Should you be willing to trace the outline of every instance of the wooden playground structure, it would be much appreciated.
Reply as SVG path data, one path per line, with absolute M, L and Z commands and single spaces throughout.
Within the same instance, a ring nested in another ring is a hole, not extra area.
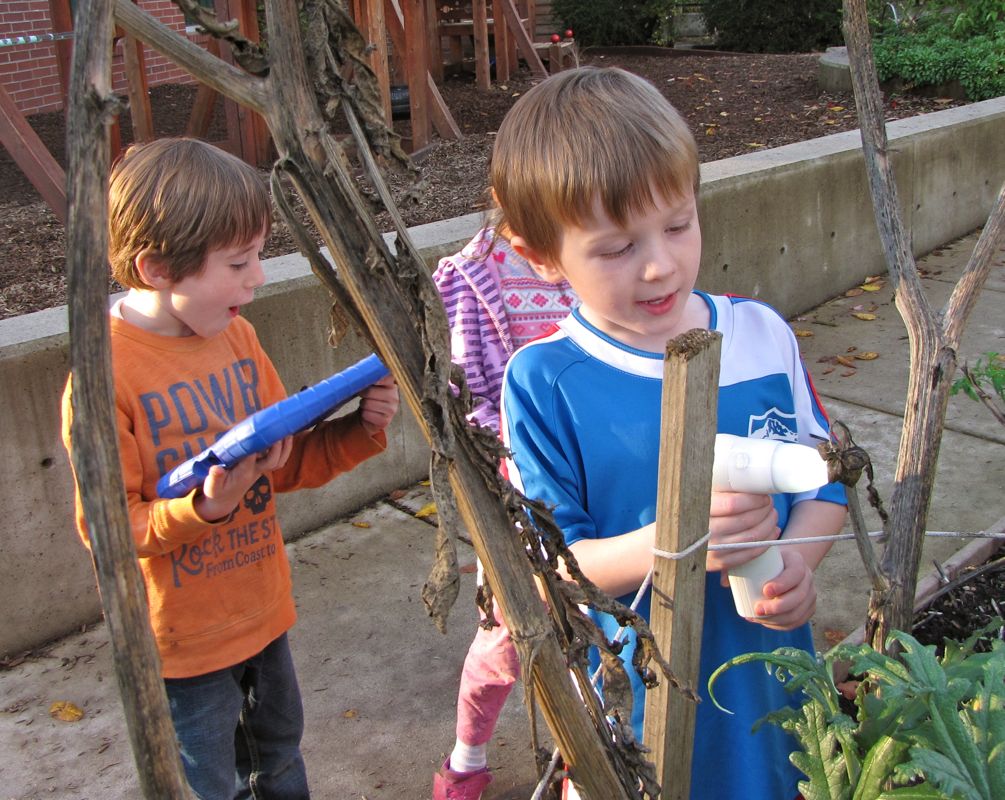
M 407 87 L 409 133 L 404 137 L 406 149 L 414 153 L 430 145 L 435 134 L 444 139 L 461 139 L 461 133 L 438 88 L 448 70 L 472 69 L 478 89 L 489 90 L 493 78 L 503 85 L 524 61 L 535 78 L 546 77 L 545 60 L 553 72 L 579 63 L 574 40 L 534 42 L 534 33 L 538 17 L 537 0 L 344 0 L 347 10 L 370 47 L 369 60 L 379 84 L 386 119 L 392 119 L 391 86 Z M 0 83 L 0 142 L 60 221 L 66 222 L 66 195 L 64 170 L 43 144 L 4 86 Z M 113 44 L 121 44 L 134 139 L 139 142 L 155 138 L 143 43 L 117 28 Z M 223 97 L 226 138 L 214 143 L 256 165 L 268 161 L 272 140 L 261 116 Z M 74 36 L 71 0 L 49 0 L 52 33 L 0 40 L 0 46 L 54 42 L 58 75 L 64 110 L 68 107 L 67 98 Z M 213 0 L 217 19 L 237 21 L 240 33 L 254 43 L 260 40 L 255 0 Z M 200 83 L 185 134 L 206 138 L 219 96 L 215 90 Z M 229 49 L 211 37 L 205 47 L 228 63 L 234 63 Z M 112 129 L 112 153 L 119 151 L 118 123 Z

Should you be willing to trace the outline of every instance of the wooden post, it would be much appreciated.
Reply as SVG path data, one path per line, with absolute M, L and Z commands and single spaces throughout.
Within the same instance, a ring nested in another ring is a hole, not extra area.
M 134 142 L 147 142 L 154 138 L 152 115 L 145 61 L 142 43 L 134 37 L 126 35 L 123 40 L 123 56 L 128 88 L 128 95 L 133 132 Z
M 411 129 L 411 150 L 418 150 L 428 145 L 431 139 L 431 124 L 430 120 L 427 85 L 428 61 L 426 23 L 426 6 L 424 0 L 401 0 L 401 7 L 403 14 L 404 39 L 406 46 L 404 57 L 407 62 L 406 71 L 409 89 Z
M 523 26 L 523 22 L 512 0 L 493 0 L 495 21 L 496 26 L 503 25 L 507 27 L 514 39 L 516 47 L 527 63 L 530 70 L 536 77 L 543 78 L 547 77 L 547 73 L 533 45 L 532 37 Z M 497 52 L 500 47 L 497 40 Z
M 64 172 L 34 130 L 27 121 L 3 86 L 0 84 L 0 142 L 58 219 L 65 224 L 67 207 Z
M 73 44 L 72 40 L 59 40 L 54 43 L 57 69 L 64 111 L 68 108 L 68 92 Z M 70 0 L 49 0 L 50 17 L 53 33 L 66 33 L 74 30 L 73 15 L 70 5 Z
M 496 75 L 496 81 L 503 84 L 509 81 L 512 70 L 515 66 L 511 61 L 510 31 L 508 30 L 506 18 L 503 9 L 504 0 L 492 0 L 492 28 Z
M 217 98 L 218 92 L 206 84 L 200 82 L 195 97 L 186 130 L 186 135 L 199 138 L 206 138 L 211 124 Z M 218 39 L 211 37 L 206 45 L 207 51 L 216 57 L 220 57 L 220 48 Z M 234 145 L 229 145 L 226 149 L 233 151 Z
M 429 113 L 430 119 L 438 134 L 445 139 L 461 139 L 463 136 L 443 98 L 432 75 L 427 72 L 426 81 L 428 91 Z M 386 13 L 385 20 L 387 31 L 391 38 L 393 50 L 403 58 L 406 51 L 404 23 L 401 9 L 397 4 L 397 0 L 385 0 L 385 7 Z
M 427 55 L 428 59 L 427 68 L 435 81 L 441 82 L 444 77 L 442 38 L 440 34 L 438 2 L 434 0 L 426 0 L 427 40 Z
M 656 526 L 656 549 L 680 553 L 705 536 L 708 528 L 714 436 L 716 432 L 718 385 L 721 333 L 694 329 L 668 342 L 665 360 Z M 681 680 L 694 687 L 698 677 L 704 606 L 706 546 L 678 560 L 655 557 L 650 625 L 659 648 Z M 689 796 L 696 704 L 663 682 L 647 693 L 643 742 L 652 752 L 664 800 L 686 800 Z
M 488 90 L 491 84 L 487 14 L 487 0 L 472 0 L 472 19 L 476 81 L 476 86 L 481 90 Z
M 388 125 L 390 125 L 392 117 L 391 111 L 390 82 L 388 62 L 387 29 L 385 18 L 384 0 L 357 0 L 353 4 L 353 14 L 356 24 L 364 38 L 372 48 L 369 57 L 370 65 L 378 81 L 382 104 Z
M 265 121 L 259 114 L 230 100 L 225 100 L 225 114 L 227 129 L 227 141 L 225 146 L 245 161 L 256 166 L 266 161 L 268 157 L 270 138 Z M 218 20 L 236 19 L 241 34 L 251 41 L 256 42 L 260 39 L 254 0 L 214 0 L 214 10 Z M 189 125 L 191 130 L 197 125 L 208 123 L 214 100 L 207 91 L 199 90 Z M 215 52 L 221 60 L 229 64 L 235 63 L 229 47 L 222 47 Z M 204 116 L 197 118 L 197 113 Z

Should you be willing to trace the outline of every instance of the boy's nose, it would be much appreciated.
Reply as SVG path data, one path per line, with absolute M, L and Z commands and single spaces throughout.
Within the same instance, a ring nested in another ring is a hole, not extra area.
M 255 258 L 253 264 L 249 265 L 251 267 L 248 271 L 248 282 L 247 284 L 249 288 L 257 288 L 263 285 L 265 281 L 264 267 L 260 258 Z
M 668 249 L 660 248 L 654 248 L 646 262 L 644 277 L 646 281 L 653 281 L 661 279 L 673 273 L 676 269 L 676 262 L 672 254 Z

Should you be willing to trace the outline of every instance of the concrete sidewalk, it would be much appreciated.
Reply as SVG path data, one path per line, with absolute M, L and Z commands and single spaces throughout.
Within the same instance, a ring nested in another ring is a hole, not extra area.
M 427 619 L 419 594 L 433 557 L 432 527 L 414 514 L 430 500 L 427 487 L 417 486 L 289 544 L 300 621 L 290 634 L 308 718 L 304 749 L 315 797 L 321 800 L 428 800 L 431 777 L 452 744 L 456 690 L 461 663 L 475 629 L 473 552 L 462 544 L 463 586 L 445 637 Z M 140 796 L 103 625 L 61 640 L 0 673 L 0 755 L 4 777 L 0 797 L 16 799 L 131 800 Z M 880 290 L 836 299 L 793 321 L 793 328 L 813 334 L 799 338 L 806 363 L 832 419 L 841 419 L 873 457 L 881 495 L 888 500 L 899 437 L 908 369 L 906 333 L 884 277 Z M 931 530 L 976 531 L 1005 514 L 1005 433 L 980 405 L 961 397 L 951 399 L 929 524 Z M 820 648 L 863 623 L 869 588 L 854 543 L 837 543 L 818 571 L 820 600 L 814 628 Z M 519 688 L 505 711 L 489 754 L 495 777 L 483 800 L 528 799 L 536 784 L 526 715 Z M 990 280 L 968 325 L 961 358 L 972 362 L 983 352 L 1005 350 L 1005 252 L 997 253 Z M 942 307 L 977 239 L 972 235 L 923 259 L 924 286 L 935 307 Z M 925 549 L 923 572 L 964 545 L 961 540 L 929 539 Z M 72 723 L 54 721 L 48 711 L 55 701 L 70 701 L 85 711 L 82 720 Z M 875 360 L 854 360 L 855 353 L 877 353 Z M 836 356 L 851 357 L 854 368 L 833 360 Z M 869 514 L 870 528 L 880 528 L 875 514 Z M 855 313 L 876 315 L 874 319 L 857 319 Z

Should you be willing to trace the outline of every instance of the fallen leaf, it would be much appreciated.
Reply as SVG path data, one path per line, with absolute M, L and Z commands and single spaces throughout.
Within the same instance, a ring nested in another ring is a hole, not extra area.
M 877 359 L 880 355 L 876 352 L 870 351 L 864 351 L 866 352 L 855 353 L 854 358 L 858 360 L 869 361 Z
M 814 336 L 814 332 L 806 329 L 794 329 L 794 335 L 798 338 L 805 338 Z
M 358 710 L 354 709 L 350 709 L 343 712 L 343 717 L 347 719 L 353 719 L 358 718 L 359 714 Z
M 841 373 L 841 377 L 850 377 L 856 375 L 856 370 L 852 369 Z
M 837 689 L 845 699 L 852 701 L 856 699 L 857 689 L 861 682 L 852 680 L 850 681 L 841 682 L 836 684 Z
M 459 566 L 459 572 L 462 574 L 472 574 L 477 572 L 477 563 L 471 563 Z
M 864 283 L 867 284 L 874 283 L 882 281 L 883 276 L 879 275 L 875 275 L 871 276 L 866 276 Z
M 837 645 L 846 638 L 847 634 L 843 631 L 834 629 L 825 629 L 823 635 L 826 642 L 832 647 Z
M 838 105 L 833 105 L 835 106 L 830 106 L 828 110 L 832 112 L 840 112 L 845 110 L 845 107 Z
M 844 293 L 844 297 L 854 297 L 863 294 L 864 290 L 858 286 L 854 288 L 850 289 Z
M 435 514 L 437 510 L 435 502 L 431 502 L 423 506 L 420 510 L 416 512 L 415 517 L 421 519 Z
M 389 495 L 389 499 L 396 501 L 401 499 L 407 495 L 407 490 L 401 489 L 393 490 Z
M 863 312 L 859 312 L 852 315 L 852 316 L 863 321 L 871 321 L 876 319 L 876 315 L 871 313 Z
M 371 523 L 364 521 L 352 521 L 352 526 L 359 528 L 367 529 L 371 527 Z
M 855 368 L 854 359 L 846 356 L 836 356 L 836 361 L 846 367 Z
M 82 719 L 84 715 L 84 711 L 73 703 L 68 701 L 54 701 L 49 708 L 49 715 L 54 719 L 65 722 L 76 722 Z
M 879 291 L 882 287 L 882 285 L 878 283 L 868 283 L 858 287 L 867 292 L 874 292 Z
M 833 372 L 835 368 L 833 367 L 828 367 L 828 368 L 822 371 L 820 374 L 825 375 L 829 374 Z

